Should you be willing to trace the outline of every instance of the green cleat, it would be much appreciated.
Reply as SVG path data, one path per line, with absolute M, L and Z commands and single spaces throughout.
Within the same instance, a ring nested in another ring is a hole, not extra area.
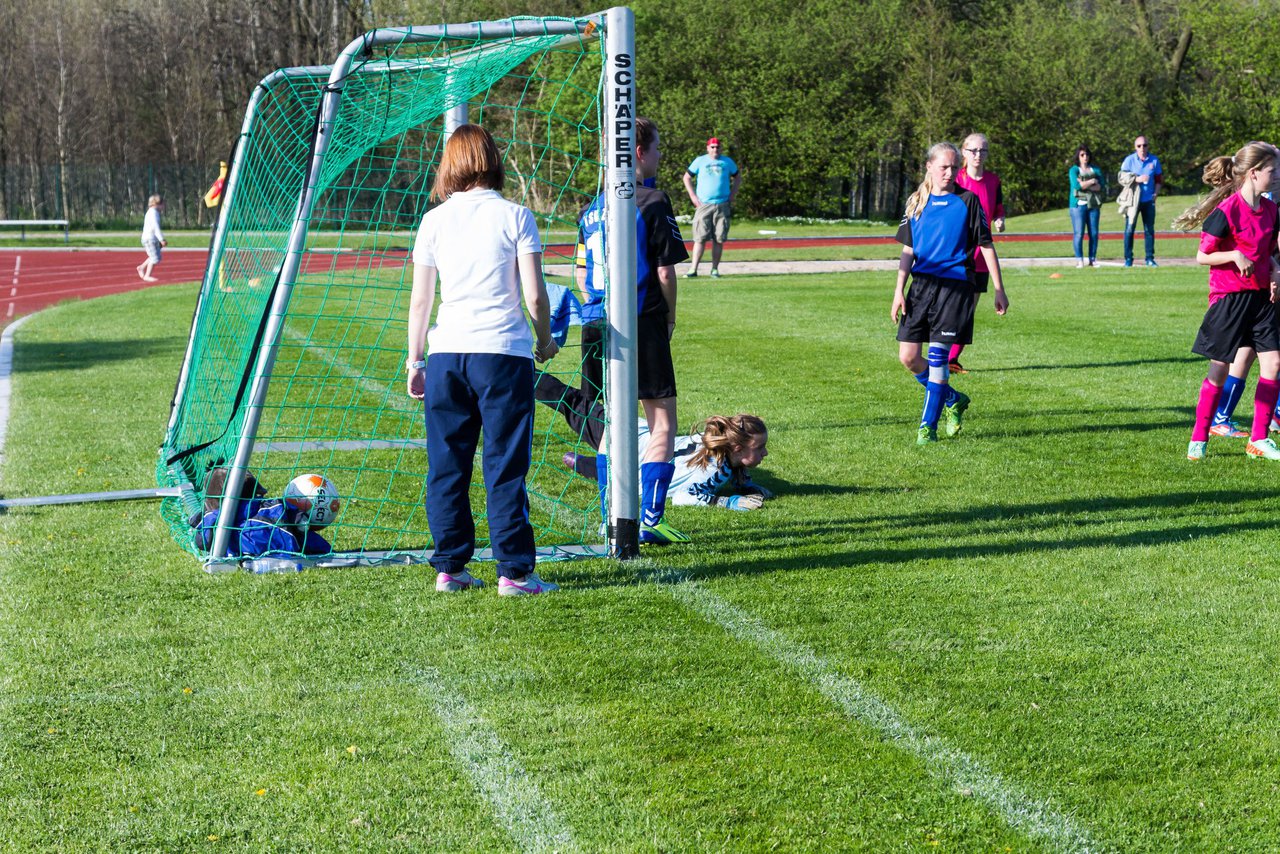
M 945 427 L 945 436 L 953 437 L 960 433 L 963 425 L 963 415 L 972 401 L 966 394 L 955 391 L 955 401 L 950 405 L 944 407 Z
M 691 541 L 689 536 L 673 528 L 666 521 L 659 521 L 655 526 L 642 525 L 640 530 L 639 541 L 641 545 L 668 545 L 680 543 L 687 543 Z
M 925 425 L 921 425 L 918 430 L 917 439 L 917 445 L 921 446 L 937 442 L 938 438 L 936 429 Z

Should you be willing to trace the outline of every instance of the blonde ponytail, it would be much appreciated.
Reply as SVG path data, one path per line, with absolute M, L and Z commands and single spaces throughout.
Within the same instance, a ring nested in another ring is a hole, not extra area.
M 1221 156 L 1213 158 L 1205 167 L 1202 174 L 1202 182 L 1215 188 L 1209 195 L 1187 210 L 1173 221 L 1172 226 L 1186 232 L 1199 227 L 1213 210 L 1232 193 L 1238 190 L 1251 170 L 1263 168 L 1277 159 L 1277 149 L 1268 143 L 1255 141 L 1247 144 L 1232 156 Z

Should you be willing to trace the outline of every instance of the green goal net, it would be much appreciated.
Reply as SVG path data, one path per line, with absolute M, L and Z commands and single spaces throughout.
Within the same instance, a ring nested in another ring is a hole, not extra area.
M 412 280 L 411 248 L 449 129 L 460 117 L 485 126 L 498 141 L 507 171 L 506 196 L 534 210 L 544 245 L 544 268 L 549 284 L 571 287 L 577 215 L 602 189 L 600 130 L 605 60 L 598 19 L 524 18 L 480 24 L 376 32 L 349 48 L 334 66 L 282 69 L 262 81 L 251 98 L 216 229 L 157 473 L 160 485 L 180 487 L 183 498 L 167 500 L 162 511 L 178 543 L 214 568 L 239 565 L 238 533 L 229 526 L 224 554 L 200 547 L 187 520 L 203 506 L 205 478 L 212 468 L 242 466 L 278 498 L 289 481 L 303 472 L 326 475 L 345 499 L 338 520 L 324 532 L 335 552 L 320 561 L 417 562 L 431 546 L 423 504 L 426 462 L 422 405 L 406 395 L 404 364 L 408 303 Z M 530 512 L 542 558 L 602 552 L 596 482 L 574 474 L 561 460 L 566 453 L 595 454 L 585 439 L 551 408 L 539 406 L 529 482 Z M 579 386 L 579 333 L 571 328 L 561 354 L 544 367 L 571 390 Z M 471 495 L 480 547 L 485 545 L 484 493 L 477 464 Z

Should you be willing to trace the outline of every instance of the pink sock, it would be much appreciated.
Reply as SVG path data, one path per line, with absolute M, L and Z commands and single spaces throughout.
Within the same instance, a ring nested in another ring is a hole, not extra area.
M 949 358 L 949 362 L 955 363 L 964 349 L 965 345 L 961 344 L 956 344 L 951 347 Z
M 1221 390 L 1221 386 L 1215 386 L 1206 378 L 1202 384 L 1196 410 L 1195 421 L 1191 441 L 1207 441 L 1209 437 L 1209 430 L 1212 419 L 1217 408 Z
M 1280 381 L 1259 378 L 1255 389 L 1254 412 L 1250 441 L 1255 442 L 1267 438 L 1271 415 L 1280 396 Z

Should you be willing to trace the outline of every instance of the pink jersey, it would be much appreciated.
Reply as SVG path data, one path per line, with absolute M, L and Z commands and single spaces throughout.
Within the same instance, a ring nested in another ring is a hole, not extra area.
M 960 168 L 955 180 L 958 186 L 974 193 L 977 197 L 990 225 L 994 220 L 1005 217 L 1000 178 L 993 172 L 986 170 L 980 179 L 971 178 L 966 169 Z M 975 252 L 975 272 L 984 273 L 989 272 L 980 249 Z
M 1237 191 L 1223 200 L 1204 221 L 1199 250 L 1204 253 L 1240 251 L 1253 262 L 1253 272 L 1248 276 L 1243 275 L 1234 262 L 1212 265 L 1209 278 L 1210 289 L 1209 302 L 1213 303 L 1226 294 L 1249 290 L 1268 290 L 1270 278 L 1270 255 L 1277 248 L 1278 212 L 1276 202 L 1260 197 L 1257 210 L 1252 209 Z

